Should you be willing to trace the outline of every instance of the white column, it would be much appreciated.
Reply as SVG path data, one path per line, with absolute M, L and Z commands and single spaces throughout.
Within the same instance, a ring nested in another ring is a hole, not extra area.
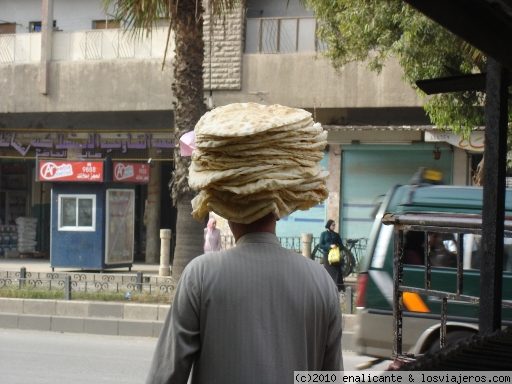
M 160 232 L 161 245 L 160 256 L 160 261 L 159 276 L 170 276 L 170 241 L 172 234 L 170 229 L 161 229 Z
M 311 258 L 311 253 L 312 241 L 313 235 L 310 233 L 302 233 L 301 235 L 302 255 L 306 257 Z

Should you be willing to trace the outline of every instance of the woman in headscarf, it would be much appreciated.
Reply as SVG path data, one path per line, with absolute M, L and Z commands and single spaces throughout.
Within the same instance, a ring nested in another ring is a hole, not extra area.
M 337 264 L 333 265 L 329 264 L 328 259 L 328 254 L 331 248 L 336 247 L 342 252 L 343 246 L 341 238 L 338 233 L 334 230 L 336 225 L 334 220 L 329 219 L 325 226 L 326 230 L 321 234 L 319 242 L 319 247 L 323 254 L 323 264 L 327 271 L 334 281 L 338 288 L 338 291 L 345 291 L 342 267 L 343 265 L 343 261 Z
M 216 228 L 216 220 L 213 216 L 208 220 L 207 226 L 204 230 L 204 253 L 212 252 L 221 250 L 221 237 L 220 230 Z

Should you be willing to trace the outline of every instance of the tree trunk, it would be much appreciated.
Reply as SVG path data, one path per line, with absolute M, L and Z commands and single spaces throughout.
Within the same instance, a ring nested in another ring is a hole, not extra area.
M 160 257 L 160 239 L 159 235 L 160 227 L 160 202 L 161 166 L 160 162 L 154 162 L 150 167 L 150 181 L 148 185 L 148 194 L 145 207 L 146 210 L 144 215 L 146 228 L 146 240 L 145 259 L 146 263 L 159 263 Z
M 191 214 L 191 202 L 192 194 L 184 194 L 178 203 L 177 208 L 176 241 L 172 269 L 172 276 L 177 279 L 181 274 L 188 263 L 195 257 L 203 253 L 203 245 L 204 241 L 203 236 L 203 225 L 194 219 Z
M 200 3 L 193 1 L 178 1 L 176 6 L 171 7 L 172 17 L 174 23 L 175 39 L 174 83 L 172 87 L 175 100 L 174 104 L 175 120 L 175 142 L 178 143 L 181 135 L 194 129 L 195 125 L 199 119 L 206 111 L 204 100 L 203 73 L 204 52 L 203 31 L 203 9 Z M 176 148 L 174 154 L 174 171 L 170 182 L 173 201 L 177 207 L 176 240 L 176 245 L 174 253 L 172 273 L 174 278 L 179 279 L 184 268 L 192 259 L 202 253 L 203 237 L 203 227 L 201 223 L 195 222 L 191 215 L 191 200 L 194 196 L 188 185 L 188 167 L 191 159 L 180 157 L 179 148 Z

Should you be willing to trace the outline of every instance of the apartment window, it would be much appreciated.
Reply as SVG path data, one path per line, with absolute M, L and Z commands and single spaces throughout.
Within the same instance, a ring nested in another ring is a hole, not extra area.
M 40 21 L 31 21 L 33 22 L 29 22 L 29 32 L 41 32 L 42 26 L 42 22 Z M 55 31 L 57 25 L 56 20 L 53 20 L 53 28 Z
M 16 24 L 14 23 L 0 23 L 0 34 L 12 34 L 16 33 Z
M 120 28 L 120 22 L 116 20 L 93 20 L 92 23 L 92 29 L 116 29 Z
M 96 201 L 96 195 L 59 195 L 58 200 L 58 231 L 95 231 Z

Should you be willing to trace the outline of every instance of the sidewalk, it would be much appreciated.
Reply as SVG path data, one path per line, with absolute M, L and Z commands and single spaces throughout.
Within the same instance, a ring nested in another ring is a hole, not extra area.
M 140 304 L 128 302 L 115 302 L 109 303 L 81 301 L 18 299 L 12 299 L 0 298 L 0 328 L 10 328 L 65 332 L 104 334 L 113 335 L 157 337 L 170 306 L 166 305 Z M 102 272 L 93 270 L 87 270 L 68 268 L 57 268 L 52 272 L 49 259 L 10 259 L 0 258 L 0 272 L 19 272 L 21 268 L 25 267 L 27 273 L 77 273 L 90 275 L 115 274 L 120 278 L 125 275 L 135 276 L 139 272 L 158 280 L 159 264 L 134 263 L 130 272 L 127 267 L 109 269 Z M 356 321 L 355 315 L 344 314 L 344 350 L 352 350 L 352 339 Z
M 51 273 L 52 271 L 49 259 L 30 258 L 0 258 L 0 271 L 19 271 L 22 266 L 26 268 L 27 272 L 34 272 Z M 135 262 L 132 267 L 130 272 L 127 267 L 106 269 L 102 273 L 112 273 L 135 274 L 140 271 L 145 274 L 158 275 L 159 271 L 159 264 L 148 264 L 139 262 Z M 84 270 L 77 268 L 55 268 L 55 272 L 64 272 L 101 273 L 100 271 L 94 270 Z
M 47 300 L 0 298 L 0 328 L 28 329 L 50 331 L 101 334 L 112 335 L 138 336 L 156 337 L 159 333 L 170 305 L 137 304 L 129 302 L 114 302 Z M 78 269 L 74 268 L 56 268 L 52 271 L 49 259 L 27 258 L 0 258 L 0 274 L 20 272 L 20 268 L 25 268 L 27 274 L 44 279 L 46 274 L 74 274 L 87 275 L 87 279 L 95 279 L 99 280 L 103 277 L 115 275 L 117 279 L 129 279 L 141 272 L 152 280 L 158 278 L 159 264 L 134 263 L 130 272 L 127 267 L 107 269 L 103 271 Z

